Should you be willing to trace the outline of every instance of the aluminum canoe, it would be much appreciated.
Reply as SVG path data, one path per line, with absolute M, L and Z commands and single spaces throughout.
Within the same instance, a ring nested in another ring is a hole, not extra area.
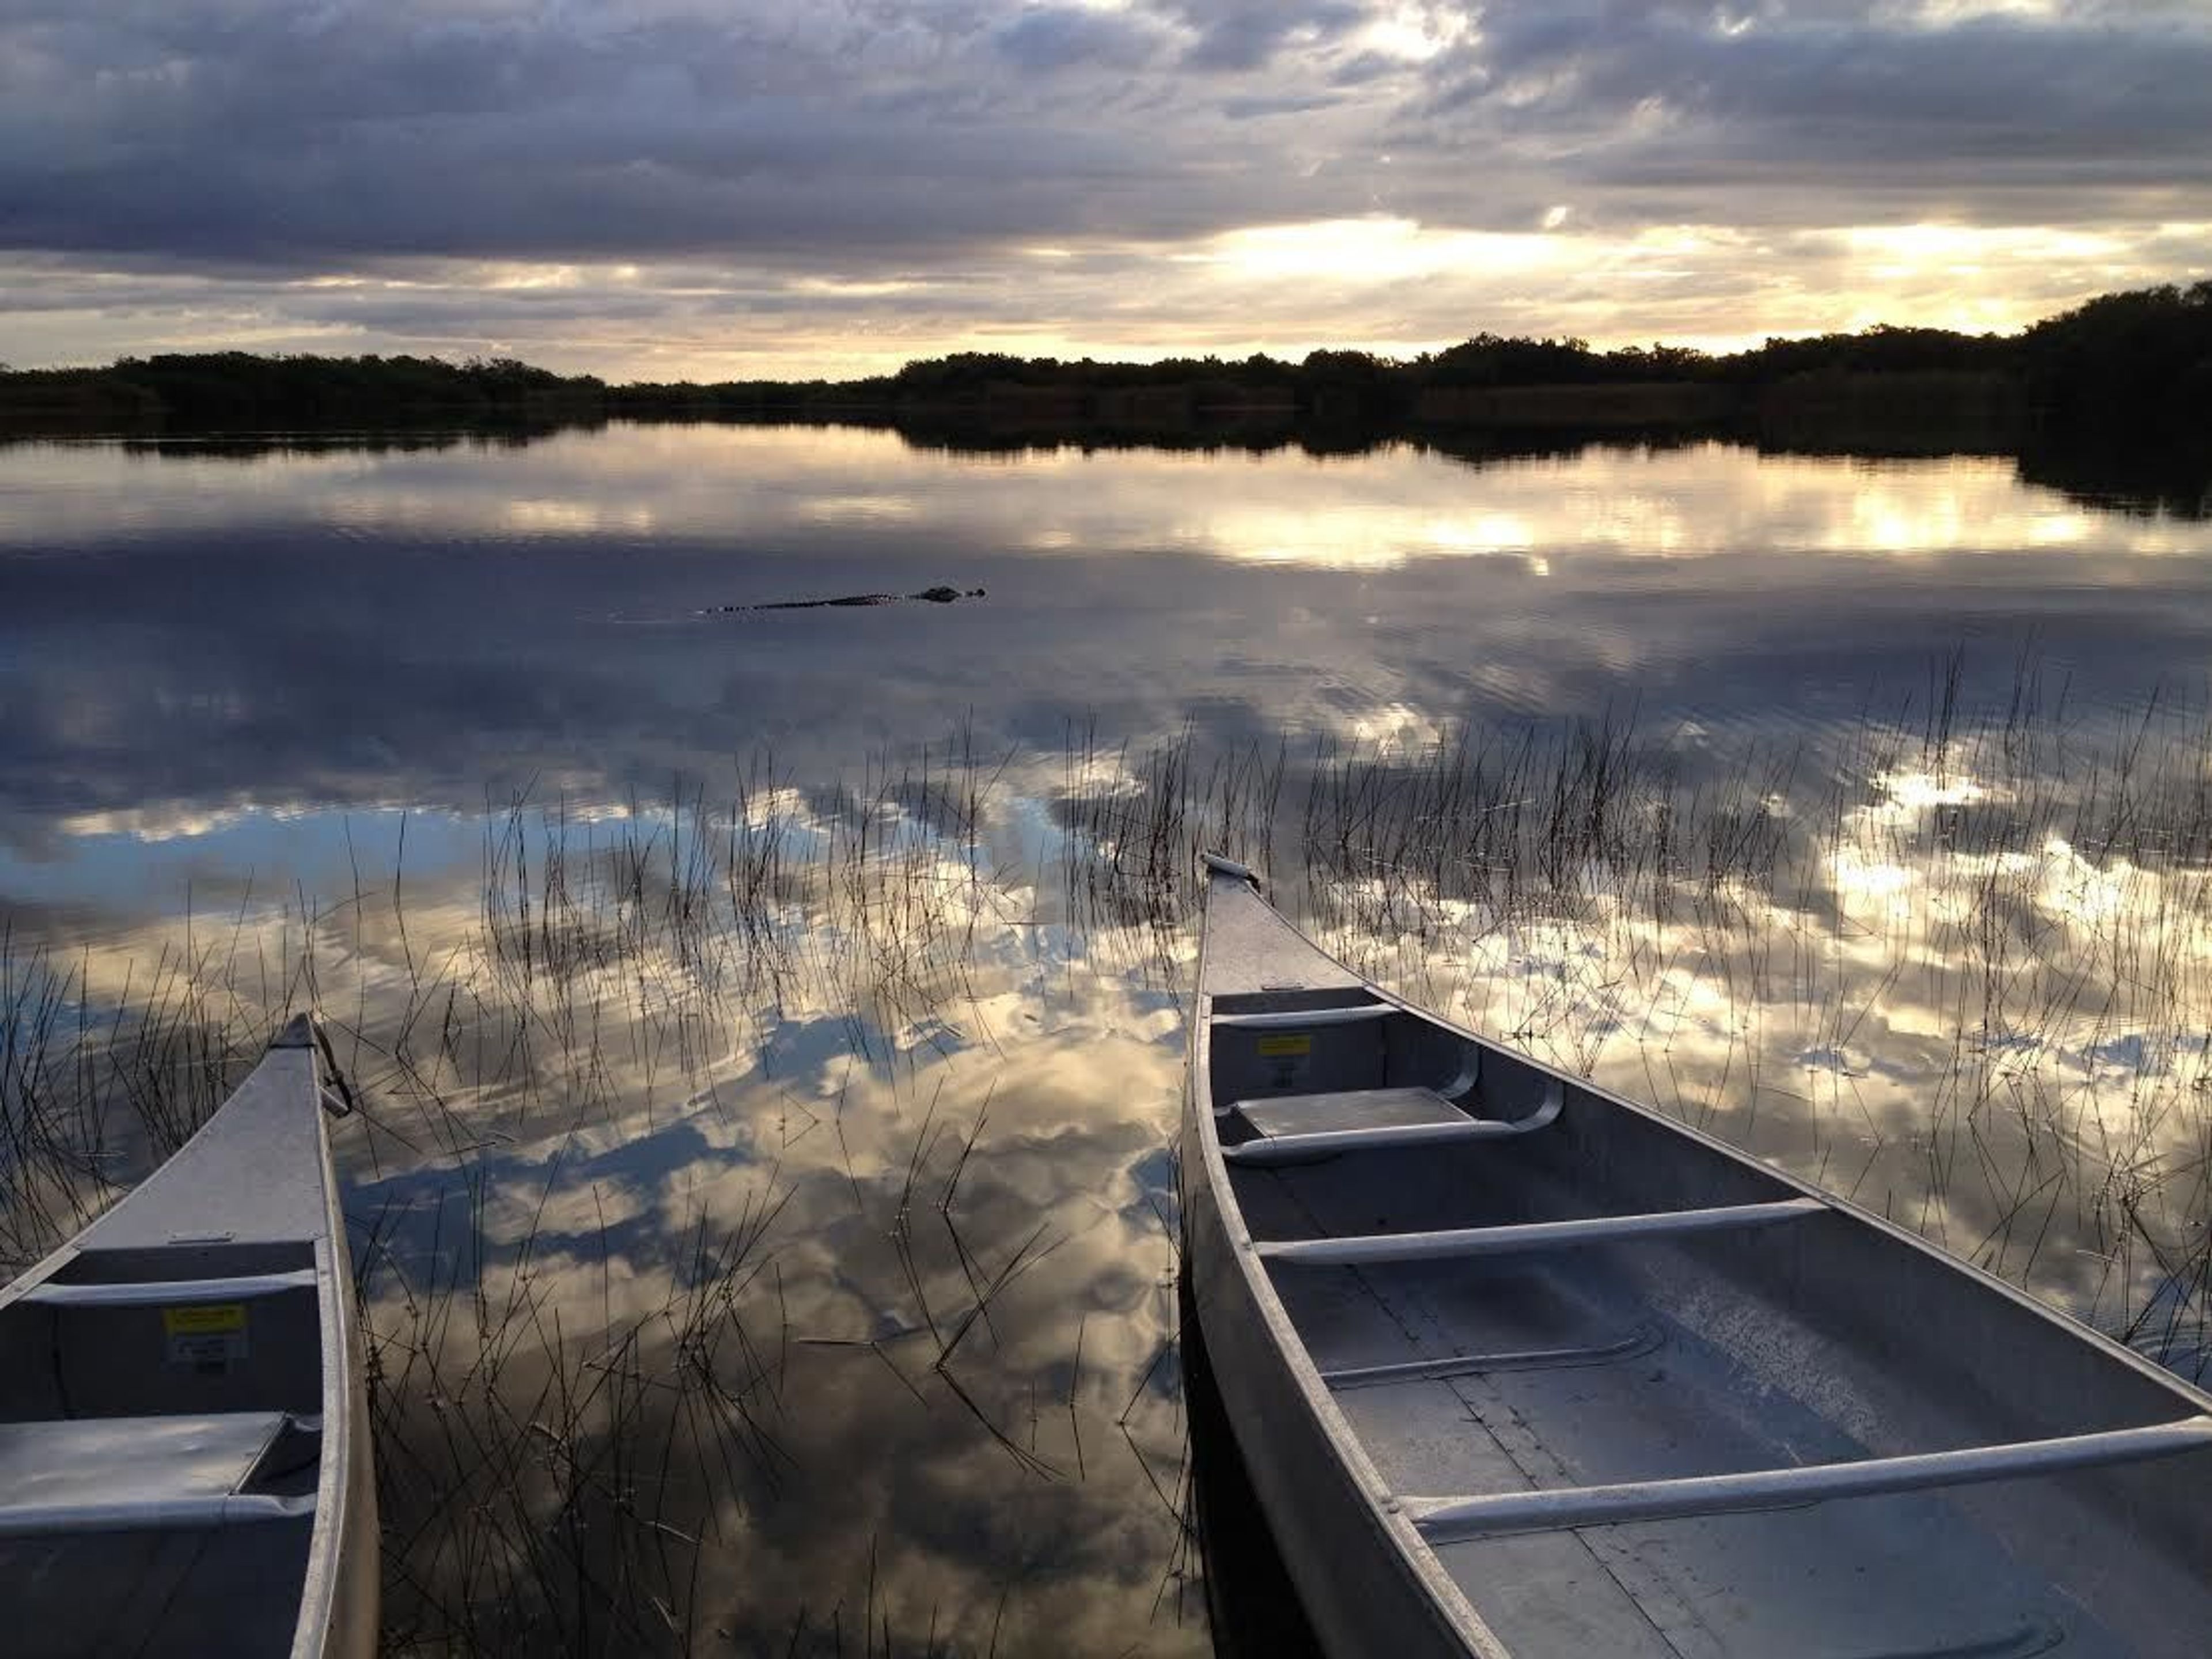
M 1257 1502 L 1316 1634 L 1330 1655 L 1540 1659 L 2005 1659 L 2212 1654 L 2212 1395 L 1883 1219 L 1689 1128 L 1419 1011 L 1331 959 L 1268 906 L 1241 866 L 1210 859 L 1205 932 L 1191 1030 L 1183 1163 L 1186 1289 Z
M 372 1462 L 346 1239 L 331 1160 L 314 1032 L 305 1015 L 289 1024 L 238 1090 L 179 1152 L 75 1238 L 0 1292 L 0 1652 L 43 1656 L 366 1656 L 375 1651 L 379 1545 Z

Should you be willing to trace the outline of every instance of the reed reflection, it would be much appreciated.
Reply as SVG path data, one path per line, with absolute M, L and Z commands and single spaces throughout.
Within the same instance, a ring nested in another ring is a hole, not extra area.
M 515 1647 L 545 1637 L 671 1650 L 708 1637 L 830 1652 L 854 1625 L 913 1644 L 1182 1652 L 1205 1646 L 1176 1344 L 1173 1141 L 1200 845 L 1257 860 L 1332 946 L 1423 1000 L 1730 1137 L 1880 1209 L 2184 1368 L 2202 1364 L 2206 1189 L 2200 1158 L 2206 853 L 2199 728 L 2168 715 L 2086 749 L 2081 728 L 2039 718 L 2029 687 L 2012 720 L 1864 727 L 1841 752 L 1741 755 L 1718 775 L 1632 726 L 1207 750 L 1200 740 L 1000 758 L 956 746 L 841 786 L 795 784 L 764 760 L 720 790 L 690 785 L 666 806 L 599 818 L 525 799 L 484 821 L 476 866 L 374 872 L 333 901 L 242 892 L 223 927 L 172 917 L 94 951 L 10 959 L 9 1249 L 22 1261 L 177 1142 L 288 1006 L 319 1006 L 363 1109 L 344 1153 L 376 1373 L 394 1628 L 413 1644 Z

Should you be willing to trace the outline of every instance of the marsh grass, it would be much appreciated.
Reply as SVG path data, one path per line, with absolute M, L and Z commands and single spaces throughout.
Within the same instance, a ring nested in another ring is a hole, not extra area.
M 1627 712 L 1583 724 L 1439 730 L 1419 744 L 1335 739 L 1109 745 L 1080 728 L 1055 757 L 983 752 L 972 732 L 841 781 L 797 780 L 761 751 L 718 793 L 686 780 L 613 812 L 527 793 L 488 805 L 472 900 L 406 867 L 323 905 L 303 896 L 200 926 L 122 978 L 11 936 L 0 947 L 0 1249 L 18 1268 L 73 1232 L 205 1119 L 291 1007 L 315 1007 L 361 1110 L 354 1232 L 384 1509 L 387 1644 L 404 1651 L 686 1651 L 747 1640 L 743 1564 L 781 1559 L 754 1521 L 815 1468 L 799 1364 L 848 1363 L 1042 1489 L 1124 1479 L 1165 1532 L 1153 1616 L 1179 1620 L 1195 1572 L 1172 1339 L 1114 1371 L 1097 1312 L 1069 1310 L 1057 1273 L 1068 1224 L 994 1182 L 1012 1144 L 992 1067 L 1024 1041 L 997 1025 L 1009 975 L 1087 970 L 1159 995 L 1187 988 L 1203 848 L 1252 862 L 1334 949 L 1423 1001 L 1783 1160 L 2064 1304 L 2190 1375 L 2203 1374 L 2212 1279 L 2212 740 L 2200 711 L 2159 702 L 2122 722 L 2076 711 L 2027 658 L 1994 706 L 1968 707 L 1963 659 L 1947 659 L 1912 696 L 1815 745 L 1722 753 Z M 856 1531 L 849 1592 L 799 1606 L 781 1634 L 795 1653 L 990 1651 L 1022 1613 L 1018 1571 L 951 1606 L 921 1605 Z M 592 1161 L 609 1146 L 693 1121 L 736 1125 L 747 1152 L 641 1254 Z M 847 1065 L 908 1103 L 883 1122 L 777 1084 L 732 1087 L 793 1020 L 836 1024 Z M 829 1237 L 896 1322 L 874 1331 L 811 1328 L 793 1296 Z M 948 1102 L 940 1058 L 981 1057 L 989 1085 Z M 835 1145 L 833 1206 L 792 1150 Z
M 1743 747 L 1717 757 L 1699 741 L 1624 714 L 1580 724 L 1441 731 L 1423 744 L 1322 739 L 1296 757 L 1279 743 L 1200 763 L 1189 738 L 1134 755 L 1073 744 L 1071 772 L 1107 780 L 1066 794 L 1069 885 L 1083 915 L 1171 931 L 1186 927 L 1197 851 L 1210 845 L 1271 869 L 1276 889 L 1340 955 L 1466 1022 L 1764 1152 L 2049 1296 L 2191 1375 L 2203 1374 L 2212 1261 L 2212 738 L 2203 710 L 2157 699 L 2124 718 L 2076 709 L 2027 653 L 1992 705 L 1968 707 L 1964 657 L 1936 662 L 1918 693 L 1811 746 Z

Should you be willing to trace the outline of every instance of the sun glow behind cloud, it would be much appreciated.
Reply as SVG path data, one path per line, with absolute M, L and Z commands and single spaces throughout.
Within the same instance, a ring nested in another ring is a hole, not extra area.
M 1340 284 L 1376 286 L 1461 276 L 1469 272 L 1527 274 L 1564 266 L 1572 250 L 1548 236 L 1429 229 L 1406 218 L 1377 218 L 1255 227 L 1224 234 L 1195 252 L 1174 256 L 1179 260 L 1213 267 L 1230 281 L 1262 289 L 1274 284 L 1319 280 Z
M 1411 63 L 1427 63 L 1446 51 L 1469 41 L 1476 33 L 1472 15 L 1450 6 L 1401 3 L 1388 8 L 1364 25 L 1354 39 L 1365 50 Z
M 1715 350 L 1739 349 L 1774 334 L 1826 331 L 1902 319 L 1975 331 L 2011 331 L 2094 293 L 2156 279 L 2160 255 L 2185 248 L 2212 268 L 2212 225 L 2162 225 L 2154 248 L 2125 232 L 1917 225 L 1847 228 L 1779 239 L 1723 226 L 1669 225 L 1610 231 L 1553 214 L 1553 228 L 1512 232 L 1455 230 L 1395 216 L 1249 226 L 1182 244 L 1022 246 L 995 267 L 892 276 L 629 263 L 325 272 L 270 289 L 219 283 L 154 307 L 46 313 L 64 361 L 143 349 L 149 325 L 191 332 L 201 344 L 516 355 L 568 370 L 640 379 L 846 376 L 886 372 L 914 358 L 964 349 L 1140 360 L 1183 355 L 1300 356 L 1315 348 L 1346 347 L 1403 357 L 1484 331 L 1581 337 L 1602 348 L 1662 340 Z
M 964 349 L 1136 360 L 1187 355 L 1297 356 L 1336 346 L 1405 357 L 1483 332 L 1578 336 L 1601 348 L 1665 341 L 1722 352 L 1756 344 L 1771 335 L 1847 330 L 1898 321 L 1972 331 L 2010 331 L 2096 293 L 2159 280 L 2177 252 L 2212 270 L 2212 223 L 2174 223 L 2141 232 L 1927 223 L 1852 227 L 1778 237 L 1718 224 L 1587 228 L 1558 210 L 1543 228 L 1518 232 L 1462 230 L 1393 215 L 1243 227 L 1182 244 L 1103 243 L 1011 250 L 1002 263 L 948 275 L 781 274 L 734 267 L 506 267 L 492 280 L 353 277 L 339 295 L 371 308 L 377 292 L 409 295 L 421 306 L 429 349 L 495 350 L 618 377 L 847 376 L 888 371 L 911 359 Z M 495 333 L 471 335 L 463 319 L 487 288 L 519 301 Z M 613 293 L 654 303 L 648 325 L 594 318 L 595 299 Z M 255 338 L 270 338 L 265 312 L 251 321 Z M 312 331 L 328 350 L 332 319 Z

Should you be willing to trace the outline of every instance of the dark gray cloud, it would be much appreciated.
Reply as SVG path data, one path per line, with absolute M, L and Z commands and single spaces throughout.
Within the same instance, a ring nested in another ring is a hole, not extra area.
M 1038 100 L 1000 99 L 992 77 L 1019 86 L 1021 77 L 969 35 L 902 45 L 900 30 L 814 32 L 659 17 L 602 32 L 513 20 L 455 29 L 407 10 L 343 13 L 322 27 L 185 4 L 155 16 L 15 25 L 0 76 L 0 236 L 15 247 L 169 251 L 185 257 L 447 253 L 535 257 L 591 252 L 929 245 L 1082 222 L 1066 205 L 1122 168 L 1125 146 L 1050 118 Z
M 1012 64 L 1025 71 L 1045 72 L 1079 66 L 1131 70 L 1154 60 L 1165 41 L 1164 33 L 1139 15 L 1097 12 L 1085 8 L 1048 5 L 1027 10 L 994 33 L 994 43 Z
M 1678 176 L 1687 168 L 1712 186 L 1771 171 L 1778 162 L 1833 176 L 1866 168 L 2091 168 L 2161 184 L 2204 179 L 2212 144 L 2212 31 L 2033 22 L 2012 16 L 1983 16 L 1940 28 L 1757 19 L 1736 34 L 1668 8 L 1500 13 L 1486 27 L 1479 58 L 1454 70 L 1428 107 L 1492 109 L 1506 98 L 1534 127 L 1615 131 L 1640 115 L 1648 118 L 1633 146 L 1644 166 L 1604 166 L 1601 177 Z
M 884 329 L 1000 311 L 1001 323 L 1058 333 L 1163 288 L 1161 259 L 1243 227 L 1396 216 L 1437 232 L 1528 233 L 1545 222 L 1615 241 L 1571 263 L 1579 274 L 1613 270 L 1621 241 L 1651 226 L 1736 227 L 1779 259 L 1820 254 L 1819 233 L 1849 225 L 2077 226 L 2141 240 L 2163 223 L 2212 224 L 2212 21 L 2185 4 L 2056 4 L 2041 15 L 1937 0 L 1868 9 L 1830 3 L 1404 3 L 1400 0 L 1163 0 L 1018 6 L 970 0 L 764 0 L 734 9 L 694 0 L 624 0 L 586 9 L 490 0 L 462 14 L 424 0 L 301 9 L 254 0 L 80 6 L 23 0 L 0 15 L 0 252 L 74 270 L 82 310 L 102 309 L 88 270 L 198 274 L 200 313 L 266 302 L 269 329 L 379 328 L 386 316 L 362 299 L 270 290 L 268 283 L 331 272 L 432 281 L 390 305 L 458 316 L 470 261 L 647 264 L 672 318 L 699 312 L 663 278 L 678 267 L 708 270 L 714 313 L 779 316 L 799 310 L 788 285 L 811 278 L 906 284 L 875 311 Z M 1378 316 L 1426 338 L 1418 309 L 1343 295 L 1328 315 L 1311 285 L 1236 308 L 1272 340 L 1374 337 Z M 1112 265 L 1088 305 L 1022 261 L 1046 246 Z M 479 335 L 556 302 L 497 298 L 476 311 Z M 2201 238 L 2169 269 L 2116 254 L 2100 286 L 2143 272 L 2188 275 Z M 1203 335 L 1206 317 L 1163 309 L 1150 331 L 1165 345 Z M 595 280 L 608 319 L 641 319 L 650 303 Z M 176 334 L 206 333 L 206 317 L 170 303 Z M 1612 302 L 1646 308 L 1651 286 L 1614 284 Z M 35 361 L 38 344 L 4 339 L 0 356 Z M 850 306 L 816 292 L 825 328 Z M 1024 311 L 1025 292 L 1067 301 Z
M 1195 37 L 1183 60 L 1193 70 L 1246 72 L 1267 68 L 1290 48 L 1310 53 L 1328 48 L 1366 20 L 1362 6 L 1307 0 L 1179 0 L 1169 8 L 1170 14 L 1193 31 Z
M 1443 223 L 1493 223 L 1467 171 L 1522 178 L 1525 195 L 1609 191 L 1624 214 L 1644 189 L 1696 196 L 1699 218 L 1726 222 L 1734 192 L 1762 188 L 1779 166 L 1875 189 L 1980 173 L 2041 178 L 2056 201 L 2074 183 L 2203 184 L 2212 159 L 2212 31 L 1985 17 L 1942 27 L 1857 24 L 1774 10 L 1731 33 L 1709 8 L 1498 6 L 1425 68 L 1375 47 L 1367 27 L 1396 14 L 1346 4 L 1180 0 L 1157 11 L 914 6 L 686 15 L 614 9 L 605 16 L 493 8 L 465 24 L 421 5 L 299 12 L 226 0 L 180 0 L 166 7 L 80 11 L 34 3 L 0 27 L 0 240 L 10 247 L 285 259 L 427 253 L 549 257 L 686 252 L 805 256 L 903 246 L 927 253 L 1015 237 L 1186 235 L 1259 219 L 1325 217 L 1368 209 L 1336 168 L 1287 167 L 1279 134 L 1237 134 L 1256 117 L 1335 118 L 1304 137 L 1331 157 L 1389 145 L 1407 191 Z

